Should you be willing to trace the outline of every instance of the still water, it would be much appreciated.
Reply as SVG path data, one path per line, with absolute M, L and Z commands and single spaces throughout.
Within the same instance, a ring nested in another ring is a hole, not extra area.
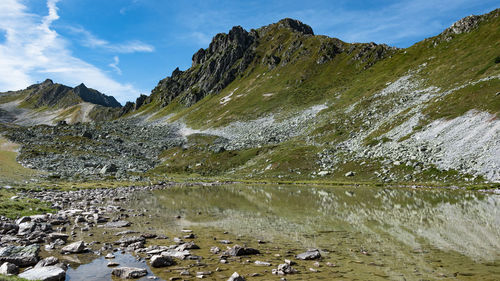
M 145 216 L 134 221 L 134 229 L 171 235 L 179 235 L 180 229 L 193 229 L 199 236 L 197 242 L 204 250 L 199 250 L 208 268 L 220 266 L 216 257 L 204 259 L 211 245 L 222 247 L 216 240 L 224 238 L 261 249 L 264 254 L 259 259 L 271 262 L 274 268 L 286 258 L 290 258 L 308 248 L 319 248 L 323 255 L 319 272 L 310 272 L 311 263 L 307 262 L 298 265 L 302 274 L 286 276 L 288 280 L 441 280 L 451 278 L 458 280 L 500 280 L 500 195 L 441 189 L 415 189 L 363 187 L 268 186 L 232 185 L 215 187 L 174 187 L 158 191 L 137 193 L 126 207 L 143 212 Z M 229 270 L 247 273 L 258 272 L 262 275 L 249 280 L 279 280 L 278 276 L 270 275 L 270 268 L 262 269 L 244 263 L 225 265 Z M 155 275 L 168 280 L 170 271 L 152 270 Z M 77 280 L 78 271 L 68 273 L 69 280 Z M 256 240 L 264 240 L 267 244 L 258 244 Z M 336 267 L 325 266 L 326 261 Z

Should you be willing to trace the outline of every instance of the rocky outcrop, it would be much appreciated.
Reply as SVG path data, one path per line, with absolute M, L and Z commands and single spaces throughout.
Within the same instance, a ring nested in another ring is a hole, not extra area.
M 73 92 L 80 97 L 83 101 L 99 105 L 106 107 L 121 107 L 121 105 L 114 97 L 105 95 L 106 94 L 101 93 L 97 90 L 88 88 L 82 83 L 73 89 Z
M 243 73 L 252 61 L 254 57 L 254 48 L 258 37 L 255 31 L 248 32 L 240 26 L 235 26 L 230 30 L 228 34 L 222 33 L 216 35 L 207 49 L 201 49 L 192 56 L 192 67 L 186 71 L 182 71 L 177 68 L 173 71 L 171 76 L 161 80 L 152 92 L 152 96 L 148 99 L 141 99 L 136 101 L 135 109 L 140 108 L 141 104 L 146 104 L 154 100 L 158 100 L 162 106 L 166 106 L 176 97 L 181 96 L 181 102 L 187 106 L 194 104 L 210 93 L 217 93 L 224 88 L 236 78 L 239 74 Z

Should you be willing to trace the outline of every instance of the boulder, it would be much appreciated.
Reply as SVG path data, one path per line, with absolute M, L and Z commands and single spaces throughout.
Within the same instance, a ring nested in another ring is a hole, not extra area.
M 0 274 L 7 275 L 14 275 L 18 274 L 19 270 L 19 268 L 18 266 L 14 264 L 9 262 L 4 262 L 0 267 Z
M 134 236 L 130 237 L 123 237 L 114 243 L 117 245 L 128 246 L 135 243 L 145 243 L 146 239 L 144 237 L 140 236 Z
M 234 245 L 228 252 L 228 254 L 232 256 L 238 256 L 251 255 L 260 254 L 260 251 L 256 249 L 252 248 L 244 247 L 238 246 L 240 245 Z
M 296 258 L 302 260 L 310 260 L 317 259 L 321 257 L 319 250 L 315 249 L 309 249 L 309 250 L 303 253 L 296 255 Z
M 121 267 L 113 269 L 112 274 L 112 275 L 116 276 L 120 278 L 128 279 L 139 278 L 144 276 L 147 275 L 147 270 L 142 268 L 124 267 Z
M 61 253 L 66 254 L 68 254 L 81 253 L 85 251 L 85 245 L 83 241 L 77 241 L 66 246 L 61 249 Z
M 151 258 L 151 266 L 156 268 L 170 266 L 175 264 L 175 263 L 172 258 L 172 257 L 169 256 L 155 255 L 152 257 Z
M 235 271 L 227 281 L 245 281 L 245 278 L 241 276 L 236 272 Z
M 39 254 L 40 246 L 36 244 L 34 244 L 27 246 L 8 246 L 0 248 L 0 262 L 9 262 L 14 264 L 20 267 L 25 267 L 34 265 L 38 262 L 39 258 Z
M 45 267 L 36 267 L 19 274 L 19 277 L 29 280 L 52 281 L 64 281 L 66 276 L 66 272 L 61 267 L 55 266 L 47 266 Z

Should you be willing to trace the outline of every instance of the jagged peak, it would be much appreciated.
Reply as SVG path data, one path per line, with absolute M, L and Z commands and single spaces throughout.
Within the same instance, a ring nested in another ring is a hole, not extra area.
M 313 29 L 308 25 L 298 20 L 289 18 L 285 18 L 277 22 L 278 27 L 283 28 L 291 29 L 291 30 L 306 34 L 314 35 Z

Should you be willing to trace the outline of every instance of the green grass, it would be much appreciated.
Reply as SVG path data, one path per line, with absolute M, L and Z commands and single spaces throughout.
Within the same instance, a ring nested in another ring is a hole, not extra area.
M 0 215 L 13 219 L 15 219 L 24 216 L 28 216 L 37 214 L 41 214 L 54 211 L 48 204 L 40 201 L 36 199 L 10 199 L 17 194 L 9 190 L 0 190 Z
M 26 279 L 15 276 L 9 276 L 1 274 L 0 275 L 0 281 L 29 281 Z

